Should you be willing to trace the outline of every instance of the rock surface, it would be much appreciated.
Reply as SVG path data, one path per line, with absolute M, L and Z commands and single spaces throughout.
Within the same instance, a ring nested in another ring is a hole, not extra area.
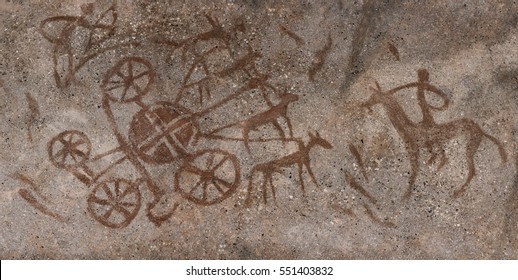
M 250 1 L 57 1 L 0 1 L 0 221 L 0 258 L 9 259 L 355 259 L 518 259 L 518 185 L 516 181 L 518 112 L 518 2 L 438 1 L 424 3 L 389 1 Z

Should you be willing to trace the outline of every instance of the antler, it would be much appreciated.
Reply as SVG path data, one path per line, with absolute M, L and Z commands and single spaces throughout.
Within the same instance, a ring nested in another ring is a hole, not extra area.
M 368 112 L 372 112 L 372 108 L 371 107 L 374 103 L 374 99 L 376 94 L 380 94 L 383 92 L 380 85 L 379 85 L 378 81 L 375 81 L 375 83 L 376 87 L 370 86 L 369 87 L 370 90 L 376 92 L 372 94 L 370 99 L 368 101 L 364 102 L 359 107 L 366 108 L 370 111 Z
M 311 138 L 322 138 L 319 133 L 318 131 L 314 130 L 312 131 L 314 132 L 309 131 L 311 132 L 308 132 L 308 134 L 310 137 Z
M 378 82 L 379 81 L 375 81 L 376 88 L 375 88 L 371 86 L 368 88 L 374 91 L 376 91 L 380 93 L 382 92 L 382 90 Z

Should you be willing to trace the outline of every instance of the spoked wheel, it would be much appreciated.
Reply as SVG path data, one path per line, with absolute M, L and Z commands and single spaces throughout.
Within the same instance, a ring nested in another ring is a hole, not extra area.
M 193 155 L 191 159 L 185 161 L 176 174 L 175 179 L 175 188 L 183 197 L 195 203 L 203 205 L 210 205 L 221 202 L 232 194 L 236 190 L 239 185 L 240 179 L 240 167 L 236 156 L 221 150 L 203 150 Z
M 139 157 L 148 163 L 157 164 L 171 163 L 180 155 L 187 153 L 188 148 L 192 146 L 198 138 L 198 133 L 199 129 L 195 118 L 191 117 L 191 112 L 177 104 L 166 102 L 159 102 L 143 109 L 136 114 L 131 122 L 128 137 Z
M 150 91 L 150 87 L 154 82 L 155 73 L 150 62 L 142 58 L 136 57 L 130 57 L 122 60 L 109 70 L 101 86 L 103 91 L 112 101 L 125 103 L 129 102 L 133 102 L 139 99 Z
M 141 205 L 141 194 L 137 187 L 130 181 L 123 179 L 117 179 L 99 183 L 90 194 L 88 198 L 88 210 L 95 220 L 110 228 L 122 228 L 127 226 L 136 216 Z
M 91 151 L 91 143 L 87 136 L 82 132 L 73 130 L 71 131 L 65 131 L 59 134 L 50 141 L 48 147 L 48 151 L 49 157 L 52 163 L 59 168 L 67 168 L 76 167 L 80 165 L 88 159 Z

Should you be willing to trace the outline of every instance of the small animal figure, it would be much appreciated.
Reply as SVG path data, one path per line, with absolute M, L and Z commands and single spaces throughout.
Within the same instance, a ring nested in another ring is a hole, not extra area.
M 280 118 L 284 118 L 287 124 L 289 131 L 290 137 L 293 138 L 293 134 L 292 127 L 291 123 L 287 115 L 287 108 L 290 103 L 298 100 L 299 99 L 298 95 L 293 94 L 286 91 L 281 95 L 281 99 L 278 104 L 271 107 L 266 111 L 241 122 L 238 125 L 243 129 L 242 134 L 243 134 L 244 144 L 248 151 L 250 152 L 249 141 L 249 134 L 250 130 L 255 130 L 259 127 L 266 124 L 271 123 L 279 132 L 281 138 L 286 140 L 286 136 L 282 127 L 277 120 Z
M 291 166 L 295 164 L 298 166 L 298 173 L 302 192 L 305 196 L 305 189 L 304 182 L 302 177 L 303 167 L 305 167 L 314 183 L 318 186 L 318 184 L 311 168 L 309 155 L 312 149 L 317 145 L 329 150 L 334 147 L 326 140 L 321 137 L 318 132 L 315 134 L 309 133 L 310 141 L 306 144 L 300 140 L 298 142 L 298 151 L 283 157 L 261 164 L 256 165 L 252 170 L 251 177 L 249 182 L 247 199 L 246 200 L 246 205 L 250 205 L 252 199 L 251 194 L 253 177 L 255 173 L 259 172 L 263 174 L 262 190 L 263 200 L 265 204 L 267 201 L 267 184 L 270 184 L 273 199 L 275 200 L 275 191 L 272 180 L 272 177 L 275 172 L 280 173 L 282 168 Z

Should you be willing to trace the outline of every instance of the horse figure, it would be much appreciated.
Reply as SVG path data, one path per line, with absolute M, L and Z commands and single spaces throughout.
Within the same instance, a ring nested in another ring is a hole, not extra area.
M 436 124 L 435 122 L 419 123 L 415 123 L 410 120 L 396 99 L 393 95 L 397 90 L 382 91 L 378 83 L 376 81 L 376 88 L 370 87 L 373 92 L 369 100 L 363 103 L 362 106 L 371 110 L 371 107 L 378 104 L 382 105 L 391 122 L 404 142 L 410 159 L 411 169 L 408 188 L 404 196 L 405 200 L 410 197 L 419 167 L 419 150 L 426 147 L 431 153 L 434 148 L 438 150 L 441 160 L 438 169 L 442 168 L 447 160 L 444 149 L 446 144 L 455 137 L 464 135 L 467 139 L 466 150 L 466 159 L 468 167 L 468 174 L 466 180 L 459 190 L 454 191 L 454 197 L 458 197 L 464 193 L 467 187 L 476 173 L 474 161 L 474 157 L 484 137 L 493 142 L 498 148 L 503 163 L 507 162 L 507 156 L 502 144 L 494 137 L 484 132 L 478 124 L 471 120 L 465 118 L 442 124 Z M 428 163 L 435 161 L 438 155 L 433 154 Z
M 266 205 L 267 201 L 267 185 L 270 184 L 273 199 L 275 200 L 275 191 L 272 178 L 274 173 L 280 173 L 282 168 L 291 166 L 296 164 L 298 167 L 298 171 L 301 189 L 305 196 L 305 188 L 302 176 L 303 168 L 305 167 L 314 183 L 318 186 L 318 184 L 311 168 L 309 154 L 314 147 L 318 145 L 326 149 L 330 149 L 334 147 L 326 140 L 321 137 L 318 132 L 315 134 L 309 133 L 310 140 L 307 145 L 301 140 L 297 141 L 298 145 L 298 150 L 291 154 L 268 162 L 256 165 L 252 170 L 249 182 L 247 198 L 245 203 L 250 206 L 251 202 L 252 180 L 255 173 L 259 172 L 263 174 L 262 191 L 263 201 Z

